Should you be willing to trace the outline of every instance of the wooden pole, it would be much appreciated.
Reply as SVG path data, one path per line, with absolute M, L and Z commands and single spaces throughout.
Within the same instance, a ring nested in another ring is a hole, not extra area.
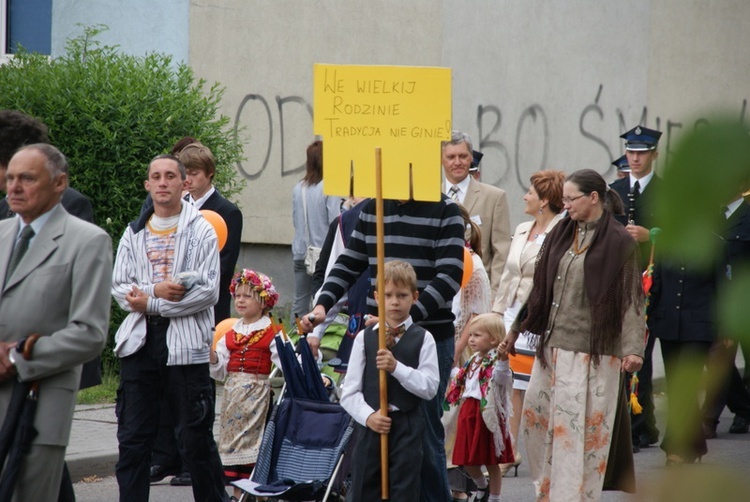
M 379 349 L 386 349 L 386 336 L 384 279 L 383 275 L 384 265 L 384 232 L 382 178 L 382 165 L 381 148 L 375 148 L 376 164 L 376 242 L 377 266 L 377 278 L 376 282 L 379 326 L 378 334 L 379 340 Z M 388 434 L 381 434 L 381 500 L 389 500 L 389 485 Z M 379 370 L 380 412 L 382 416 L 388 416 L 387 381 L 387 374 L 385 370 Z

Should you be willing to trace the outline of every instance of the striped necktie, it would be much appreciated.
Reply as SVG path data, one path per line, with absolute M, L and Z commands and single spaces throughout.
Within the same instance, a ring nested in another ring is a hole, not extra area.
M 22 231 L 13 251 L 6 271 L 5 282 L 9 279 L 19 263 L 27 251 L 29 246 L 30 240 L 34 237 L 35 233 L 33 229 L 30 225 L 26 225 Z
M 459 189 L 457 185 L 452 185 L 449 191 L 449 196 L 452 200 L 456 201 L 460 200 L 458 199 Z

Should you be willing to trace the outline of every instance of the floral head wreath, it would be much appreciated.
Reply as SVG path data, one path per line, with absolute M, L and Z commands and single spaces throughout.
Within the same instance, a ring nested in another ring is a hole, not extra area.
M 277 303 L 279 296 L 272 283 L 270 278 L 264 274 L 248 269 L 243 269 L 234 275 L 231 281 L 230 288 L 230 293 L 234 298 L 237 287 L 242 284 L 249 285 L 254 293 L 258 294 L 260 301 L 266 309 L 271 309 Z

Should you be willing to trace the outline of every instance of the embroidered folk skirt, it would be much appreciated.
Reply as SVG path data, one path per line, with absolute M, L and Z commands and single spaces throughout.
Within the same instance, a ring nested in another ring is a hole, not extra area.
M 498 456 L 495 451 L 493 436 L 482 419 L 479 400 L 472 398 L 465 398 L 460 407 L 456 436 L 452 459 L 453 464 L 459 466 L 472 465 L 470 466 L 489 465 L 514 462 L 512 446 L 509 435 L 502 454 Z
M 266 417 L 270 402 L 270 386 L 268 375 L 261 375 L 236 372 L 230 372 L 224 385 L 223 398 L 220 423 L 220 431 L 218 448 L 223 465 L 228 466 L 238 466 L 256 463 L 265 425 Z
M 530 470 L 538 501 L 563 501 L 600 500 L 611 443 L 619 390 L 621 359 L 611 356 L 602 356 L 598 366 L 594 365 L 589 354 L 547 348 L 545 354 L 548 365 L 544 368 L 539 361 L 535 361 L 529 386 L 525 398 L 521 428 L 525 441 Z

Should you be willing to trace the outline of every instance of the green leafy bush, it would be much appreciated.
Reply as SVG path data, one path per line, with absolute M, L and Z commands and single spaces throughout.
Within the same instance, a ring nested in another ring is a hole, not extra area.
M 137 217 L 146 192 L 143 184 L 147 162 L 157 154 L 168 152 L 175 141 L 185 136 L 197 137 L 213 151 L 217 160 L 216 185 L 223 194 L 231 198 L 242 188 L 242 180 L 236 177 L 234 166 L 241 158 L 241 139 L 228 127 L 229 118 L 218 113 L 223 88 L 218 84 L 208 85 L 203 79 L 197 80 L 188 65 L 174 63 L 170 56 L 154 53 L 141 57 L 125 55 L 115 47 L 101 45 L 95 38 L 106 26 L 85 27 L 81 36 L 68 41 L 65 56 L 54 59 L 20 50 L 8 64 L 0 67 L 0 108 L 20 110 L 45 122 L 49 128 L 50 141 L 68 157 L 70 165 L 70 185 L 86 195 L 93 204 L 96 222 L 111 235 L 116 246 L 127 224 Z M 103 355 L 105 367 L 116 367 L 111 349 L 115 331 L 124 313 L 115 305 L 110 328 L 110 342 Z

